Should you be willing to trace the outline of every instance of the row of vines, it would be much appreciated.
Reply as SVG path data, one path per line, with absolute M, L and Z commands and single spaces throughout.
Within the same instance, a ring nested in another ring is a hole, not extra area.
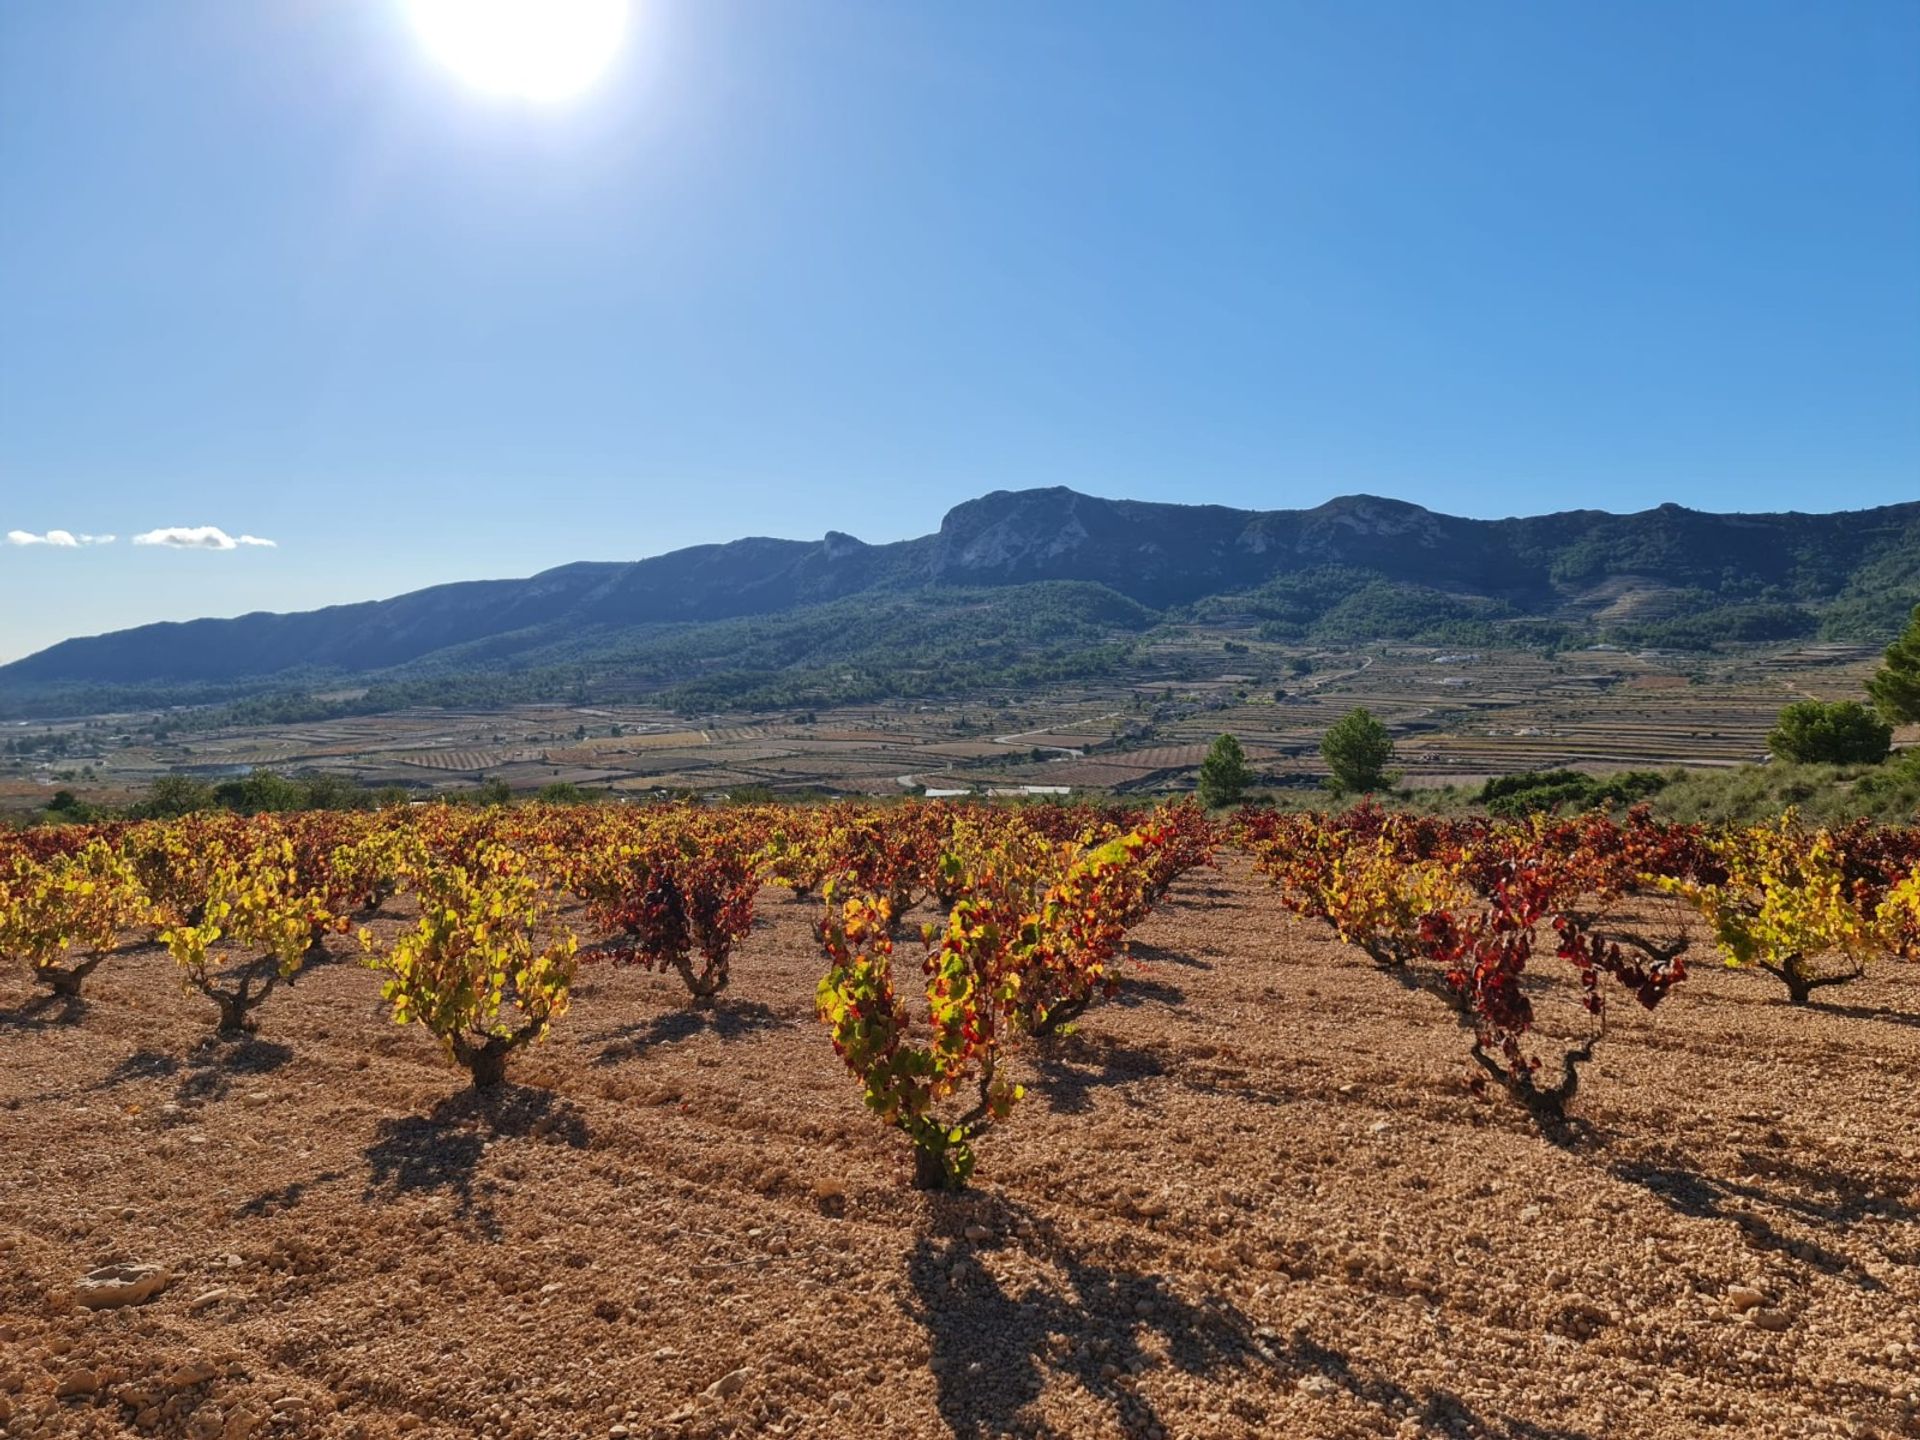
M 1383 968 L 1450 1004 L 1471 1036 L 1469 1077 L 1477 1090 L 1495 1081 L 1545 1122 L 1559 1121 L 1605 1028 L 1607 977 L 1653 1008 L 1685 978 L 1690 914 L 1702 917 L 1724 961 L 1776 975 L 1794 1003 L 1860 974 L 1875 956 L 1920 956 L 1920 829 L 1806 830 L 1794 821 L 1731 831 L 1593 816 L 1514 823 L 1417 818 L 1365 806 L 1337 815 L 1248 811 L 1223 823 L 1189 804 L 1137 810 L 929 804 L 892 806 L 401 808 L 376 814 L 214 815 L 0 834 L 0 948 L 58 999 L 77 1000 L 89 975 L 118 955 L 157 945 L 173 958 L 184 986 L 212 1002 L 221 1032 L 244 1035 L 262 1005 L 339 936 L 379 972 L 394 1020 L 423 1025 L 483 1090 L 502 1082 L 511 1056 L 562 1018 L 581 964 L 635 965 L 677 975 L 694 1006 L 723 1004 L 733 958 L 767 884 L 819 905 L 818 1014 L 871 1111 L 911 1142 L 916 1183 L 929 1189 L 964 1185 L 980 1135 L 1010 1115 L 1022 1096 L 1006 1062 L 1013 1046 L 1046 1043 L 1122 983 L 1126 938 L 1180 878 L 1230 844 L 1244 850 L 1294 912 L 1324 921 Z M 1550 1067 L 1534 1052 L 1526 967 L 1543 947 L 1573 967 L 1593 1031 Z

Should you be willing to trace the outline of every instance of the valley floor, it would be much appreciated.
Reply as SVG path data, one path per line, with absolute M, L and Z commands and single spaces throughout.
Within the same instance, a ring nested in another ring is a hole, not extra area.
M 349 944 L 266 1005 L 260 1037 L 232 1051 L 205 1045 L 211 1018 L 154 951 L 103 968 L 76 1020 L 33 1010 L 22 975 L 0 980 L 0 1433 L 26 1435 L 645 1437 L 1265 1437 L 1471 1435 L 1527 1440 L 1920 1432 L 1920 972 L 1895 964 L 1801 1012 L 1766 977 L 1725 971 L 1697 951 L 1695 974 L 1651 1016 L 1623 995 L 1576 1106 L 1583 1133 L 1551 1145 L 1509 1104 L 1463 1093 L 1465 1043 L 1449 1013 L 1286 912 L 1237 857 L 1189 876 L 1139 933 L 1128 988 L 1049 1052 L 1023 1052 L 1027 1100 L 985 1141 L 973 1191 L 935 1198 L 907 1189 L 905 1143 L 870 1117 L 813 1015 L 813 907 L 768 890 L 723 1008 L 704 1018 L 680 1007 L 671 979 L 591 968 L 548 1044 L 518 1059 L 507 1094 L 477 1104 L 423 1031 L 393 1027 Z M 119 1259 L 165 1263 L 174 1282 L 147 1304 L 88 1313 L 62 1297 L 91 1268 Z M 1579 1025 L 1570 986 L 1541 990 L 1545 1028 Z

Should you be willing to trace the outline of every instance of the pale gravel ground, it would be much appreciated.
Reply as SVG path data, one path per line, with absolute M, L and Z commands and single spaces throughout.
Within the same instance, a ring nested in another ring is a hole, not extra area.
M 1790 1011 L 1773 982 L 1706 964 L 1650 1018 L 1625 996 L 1576 1107 L 1589 1132 L 1556 1148 L 1509 1105 L 1465 1096 L 1462 1039 L 1449 1014 L 1286 913 L 1239 860 L 1191 877 L 1141 932 L 1136 983 L 1048 1057 L 1023 1062 L 1032 1093 L 1004 1130 L 986 1138 L 974 1192 L 932 1199 L 906 1189 L 903 1145 L 869 1118 L 813 1016 L 812 909 L 769 890 L 722 1015 L 706 1024 L 681 1011 L 670 980 L 595 970 L 548 1046 L 516 1063 L 517 1088 L 490 1114 L 471 1105 L 425 1035 L 383 1023 L 373 976 L 346 960 L 318 968 L 269 1003 L 257 1045 L 222 1064 L 200 1048 L 208 1013 L 151 953 L 100 972 L 81 1024 L 0 1021 L 0 1426 L 7 1435 L 124 1435 L 148 1405 L 167 1436 L 671 1436 L 1498 1436 L 1527 1440 L 1920 1432 L 1920 972 L 1899 965 L 1830 995 L 1851 1013 Z M 62 1313 L 61 1292 L 89 1267 L 117 1258 L 166 1261 L 180 1273 L 171 1289 L 138 1310 Z M 1787 1327 L 1775 1333 L 1736 1316 L 1727 1289 L 1760 1288 Z M 30 998 L 23 978 L 0 977 L 0 1012 Z M 1567 985 L 1544 990 L 1547 1016 L 1572 1021 Z M 100 1390 L 55 1400 L 85 1370 Z

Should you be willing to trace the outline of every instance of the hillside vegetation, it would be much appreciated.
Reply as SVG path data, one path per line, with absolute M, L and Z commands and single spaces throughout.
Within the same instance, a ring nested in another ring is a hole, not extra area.
M 468 582 L 313 612 L 162 624 L 66 642 L 0 669 L 0 713 L 22 716 L 274 696 L 284 718 L 435 703 L 656 696 L 682 706 L 775 706 L 942 693 L 1121 673 L 1136 639 L 1163 621 L 1244 622 L 1270 640 L 1337 644 L 1386 640 L 1539 647 L 1598 642 L 1695 649 L 1811 636 L 1868 642 L 1892 637 L 1920 587 L 1920 503 L 1830 515 L 1713 515 L 1670 506 L 1626 516 L 1587 511 L 1500 521 L 1463 520 L 1377 497 L 1346 497 L 1309 510 L 1254 511 L 1105 500 L 1056 489 L 996 493 L 954 508 L 934 535 L 877 546 L 834 532 L 815 542 L 754 539 L 697 547 L 633 563 L 578 563 L 522 580 Z M 349 687 L 364 694 L 313 699 Z

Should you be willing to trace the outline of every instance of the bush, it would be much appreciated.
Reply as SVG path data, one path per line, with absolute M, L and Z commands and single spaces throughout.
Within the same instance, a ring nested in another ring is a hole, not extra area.
M 1856 701 L 1826 702 L 1808 699 L 1785 707 L 1767 741 L 1770 752 L 1779 759 L 1796 763 L 1837 764 L 1877 764 L 1885 760 L 1891 748 L 1892 726 Z
M 155 780 L 144 797 L 130 808 L 129 814 L 136 819 L 173 819 L 187 814 L 216 808 L 213 788 L 203 782 L 188 776 L 168 775 Z
M 1780 761 L 1721 770 L 1677 771 L 1669 775 L 1667 785 L 1651 802 L 1656 813 L 1664 819 L 1707 824 L 1755 824 L 1775 818 L 1788 806 L 1797 807 L 1810 823 L 1831 825 L 1862 817 L 1891 824 L 1912 824 L 1920 813 L 1920 751 L 1908 751 L 1875 768 L 1801 765 Z
M 1605 778 L 1565 769 L 1523 772 L 1491 779 L 1482 786 L 1476 798 L 1491 814 L 1504 818 L 1518 818 L 1538 812 L 1559 810 L 1576 811 L 1631 805 L 1660 792 L 1668 782 L 1666 777 L 1654 772 L 1629 771 Z

